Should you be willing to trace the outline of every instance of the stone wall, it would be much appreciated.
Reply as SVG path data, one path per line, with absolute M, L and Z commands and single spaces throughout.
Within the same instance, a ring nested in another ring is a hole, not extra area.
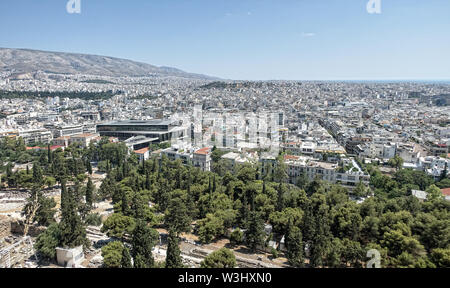
M 0 238 L 4 238 L 10 235 L 11 233 L 11 221 L 8 217 L 0 215 Z
M 10 229 L 12 234 L 19 235 L 23 235 L 24 231 L 24 226 L 23 221 L 19 220 L 15 220 L 10 223 Z M 46 227 L 40 227 L 33 225 L 32 224 L 29 228 L 28 232 L 28 236 L 35 237 L 36 237 L 46 229 Z

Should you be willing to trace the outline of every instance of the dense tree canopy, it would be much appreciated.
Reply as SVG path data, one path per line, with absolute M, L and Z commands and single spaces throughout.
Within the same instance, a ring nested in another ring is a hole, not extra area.
M 29 187 L 30 195 L 29 207 L 38 209 L 29 222 L 50 226 L 38 239 L 39 252 L 52 259 L 51 247 L 55 245 L 72 246 L 86 244 L 85 227 L 95 201 L 111 200 L 115 211 L 104 221 L 102 231 L 125 247 L 130 247 L 129 253 L 133 261 L 123 260 L 129 250 L 111 249 L 111 265 L 142 267 L 155 267 L 151 252 L 159 237 L 155 227 L 170 231 L 167 267 L 180 267 L 179 241 L 181 233 L 195 233 L 203 244 L 229 237 L 232 245 L 244 244 L 252 250 L 267 249 L 267 241 L 274 240 L 279 250 L 284 237 L 286 249 L 282 251 L 293 267 L 361 267 L 367 262 L 366 251 L 376 248 L 382 254 L 382 267 L 448 267 L 450 243 L 450 203 L 442 198 L 440 188 L 448 186 L 448 179 L 435 180 L 424 172 L 401 168 L 399 164 L 391 162 L 397 169 L 390 175 L 382 174 L 374 164 L 362 167 L 371 174 L 370 187 L 360 183 L 351 191 L 338 184 L 331 184 L 318 179 L 309 181 L 303 174 L 294 185 L 286 183 L 286 168 L 280 156 L 269 168 L 248 164 L 231 167 L 219 162 L 223 151 L 214 149 L 214 172 L 205 172 L 177 161 L 170 161 L 164 156 L 139 163 L 135 155 L 129 155 L 124 144 L 109 143 L 106 138 L 85 148 L 72 145 L 65 150 L 26 152 L 23 143 L 10 140 L 1 140 L 0 158 L 4 162 L 4 185 L 11 187 Z M 51 185 L 61 185 L 61 223 L 55 224 L 55 205 L 54 200 L 45 198 L 40 191 Z M 107 172 L 97 193 L 90 177 L 90 162 Z M 28 170 L 14 171 L 14 165 L 24 152 L 31 157 Z M 422 202 L 410 194 L 412 190 L 422 190 L 428 192 L 428 199 Z M 218 259 L 227 258 L 231 254 L 224 249 Z M 348 196 L 355 195 L 364 199 L 358 203 Z M 215 266 L 215 261 L 205 260 L 203 265 Z M 268 224 L 274 228 L 270 234 Z

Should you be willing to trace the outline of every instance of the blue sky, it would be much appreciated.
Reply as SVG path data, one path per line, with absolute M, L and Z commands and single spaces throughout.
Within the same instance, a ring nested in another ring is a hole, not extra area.
M 68 14 L 66 10 L 67 0 L 1 0 L 0 5 L 0 47 L 23 48 L 104 55 L 136 60 L 151 64 L 175 67 L 191 72 L 206 74 L 228 79 L 267 80 L 275 79 L 298 80 L 359 80 L 363 79 L 380 80 L 405 79 L 450 79 L 450 0 L 381 0 L 382 14 L 369 14 L 366 10 L 367 0 L 133 0 L 81 0 L 81 14 Z

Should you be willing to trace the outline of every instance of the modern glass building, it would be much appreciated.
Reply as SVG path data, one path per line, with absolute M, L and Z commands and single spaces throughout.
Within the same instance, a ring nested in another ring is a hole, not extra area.
M 112 137 L 117 137 L 122 141 L 135 136 L 144 136 L 148 138 L 158 138 L 160 143 L 177 139 L 183 139 L 188 136 L 188 128 L 180 126 L 179 121 L 169 120 L 148 120 L 144 121 L 138 120 L 127 120 L 125 121 L 114 121 L 97 125 L 97 131 L 101 136 Z

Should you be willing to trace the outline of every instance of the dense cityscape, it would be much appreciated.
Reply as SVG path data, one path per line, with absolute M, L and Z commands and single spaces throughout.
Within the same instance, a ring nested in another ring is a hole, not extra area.
M 108 77 L 104 76 L 49 74 L 42 71 L 35 73 L 4 73 L 1 78 L 0 119 L 2 186 L 0 209 L 2 220 L 2 267 L 51 267 L 55 265 L 80 267 L 363 267 L 367 261 L 366 252 L 372 248 L 383 254 L 381 265 L 385 267 L 448 267 L 450 180 L 448 176 L 449 153 L 450 87 L 449 83 L 405 82 L 246 81 L 230 81 L 153 76 L 149 77 Z M 24 248 L 17 254 L 11 246 Z
M 229 0 L 158 1 L 17 0 L 0 2 L 0 224 L 0 273 L 17 285 L 44 283 L 99 286 L 143 284 L 182 287 L 281 287 L 281 282 L 297 285 L 329 281 L 336 285 L 342 276 L 342 284 L 404 286 L 419 279 L 434 280 L 450 266 L 450 33 L 450 1 L 390 0 L 317 1 Z M 13 273 L 33 272 L 23 278 Z

